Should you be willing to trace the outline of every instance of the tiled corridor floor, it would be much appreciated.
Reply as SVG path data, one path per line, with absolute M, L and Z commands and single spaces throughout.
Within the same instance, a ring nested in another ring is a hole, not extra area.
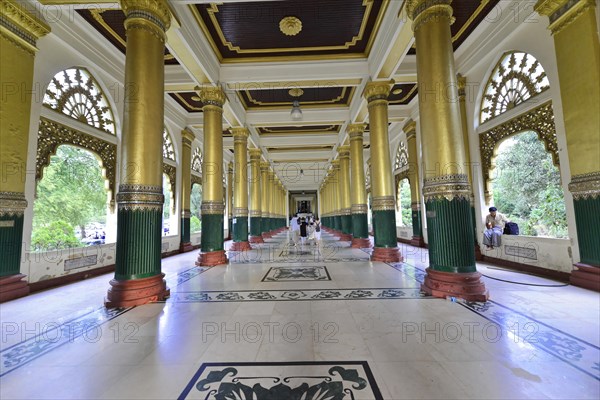
M 427 264 L 427 250 L 402 246 L 405 263 L 393 265 L 368 262 L 368 254 L 324 234 L 323 247 L 289 248 L 285 232 L 248 253 L 230 255 L 230 264 L 211 268 L 194 267 L 197 251 L 162 260 L 172 297 L 165 302 L 107 312 L 102 306 L 110 274 L 1 304 L 2 338 L 0 345 L 0 398 L 7 399 L 448 399 L 452 398 L 495 399 L 596 399 L 600 397 L 600 296 L 596 293 L 485 264 L 478 265 L 493 300 L 483 305 L 424 297 L 418 290 Z

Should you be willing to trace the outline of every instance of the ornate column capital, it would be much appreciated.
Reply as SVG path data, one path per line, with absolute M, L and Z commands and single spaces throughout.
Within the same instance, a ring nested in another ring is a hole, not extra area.
M 259 162 L 261 158 L 262 154 L 262 150 L 259 148 L 251 148 L 250 150 L 249 148 L 249 153 L 251 161 L 255 162 Z
M 265 161 L 261 162 L 260 163 L 260 168 L 261 172 L 268 172 L 270 165 L 270 163 Z
M 341 159 L 342 158 L 349 158 L 350 156 L 350 146 L 346 145 L 342 146 L 341 145 L 338 149 L 338 153 Z
M 118 209 L 121 210 L 146 211 L 162 211 L 163 207 L 164 199 L 163 191 L 161 186 L 129 184 L 120 184 L 117 196 Z
M 349 124 L 347 127 L 347 131 L 349 135 L 350 139 L 350 141 L 357 139 L 362 139 L 363 137 L 364 132 L 366 128 L 366 124 L 364 123 L 359 123 L 355 124 Z
M 408 0 L 407 5 L 408 16 L 413 20 L 412 31 L 417 31 L 421 25 L 433 19 L 445 17 L 449 19 L 451 25 L 454 23 L 453 10 L 450 4 L 451 4 L 452 0 Z
M 364 95 L 365 99 L 369 102 L 376 100 L 387 100 L 390 93 L 391 89 L 394 84 L 394 80 L 388 80 L 384 81 L 377 81 L 369 82 L 366 86 L 364 91 Z
M 120 0 L 121 7 L 127 18 L 141 18 L 149 21 L 160 27 L 162 31 L 166 31 L 169 29 L 171 21 L 171 13 L 168 5 L 165 0 Z
M 338 159 L 336 159 L 331 161 L 332 168 L 334 173 L 340 169 L 340 160 Z
M 416 127 L 417 125 L 415 121 L 411 119 L 409 119 L 402 128 L 406 135 L 408 141 L 409 140 L 415 138 L 416 138 Z
M 195 134 L 190 130 L 186 128 L 181 132 L 182 138 L 182 142 L 184 146 L 191 148 L 192 143 L 195 138 Z
M 249 135 L 249 132 L 247 128 L 243 127 L 234 127 L 230 129 L 235 142 L 246 142 Z
M 37 40 L 50 32 L 50 27 L 42 20 L 29 13 L 29 12 L 19 1 L 11 0 L 2 0 L 0 3 L 0 31 L 1 35 L 24 50 L 33 55 L 37 51 L 36 44 Z
M 226 95 L 222 88 L 219 86 L 205 86 L 201 87 L 197 86 L 195 90 L 204 106 L 214 106 L 222 108 L 227 100 Z
M 549 28 L 553 35 L 556 34 L 576 20 L 579 16 L 590 8 L 596 6 L 596 0 L 539 0 L 534 7 L 534 11 L 549 18 L 550 23 Z

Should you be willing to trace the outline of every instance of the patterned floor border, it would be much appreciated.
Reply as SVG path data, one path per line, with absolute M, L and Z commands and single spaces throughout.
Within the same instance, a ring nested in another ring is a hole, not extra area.
M 18 343 L 12 345 L 0 351 L 0 377 L 5 375 L 42 356 L 66 344 L 71 343 L 82 336 L 89 334 L 94 336 L 98 328 L 116 318 L 133 309 L 133 307 L 125 308 L 106 309 L 104 306 L 63 322 L 48 323 L 38 329 L 36 324 L 36 334 Z M 210 267 L 193 267 L 184 271 L 167 275 L 166 279 L 168 287 L 173 288 L 207 271 Z
M 458 301 L 460 305 L 488 320 L 498 325 L 499 329 L 513 334 L 521 340 L 530 344 L 538 349 L 556 357 L 589 376 L 600 381 L 600 347 L 594 345 L 565 332 L 539 321 L 511 308 L 490 300 L 484 303 Z
M 326 300 L 377 300 L 400 299 L 413 299 L 432 298 L 422 293 L 419 288 L 346 288 L 344 289 L 303 289 L 281 290 L 247 290 L 225 291 L 210 291 L 180 292 L 172 293 L 170 298 L 165 301 L 169 303 L 191 303 L 214 302 L 234 302 L 257 301 L 303 301 Z
M 384 400 L 369 366 L 366 361 L 308 361 L 302 362 L 203 363 L 178 398 L 178 400 L 184 400 L 193 392 L 205 400 L 220 399 L 311 399 L 335 400 L 359 398 L 363 399 Z

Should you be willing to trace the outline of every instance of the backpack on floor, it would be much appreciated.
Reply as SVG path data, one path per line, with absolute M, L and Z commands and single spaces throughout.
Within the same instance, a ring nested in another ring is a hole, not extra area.
M 513 222 L 507 222 L 504 228 L 504 229 L 503 233 L 506 235 L 519 235 L 519 229 L 518 224 L 517 224 Z

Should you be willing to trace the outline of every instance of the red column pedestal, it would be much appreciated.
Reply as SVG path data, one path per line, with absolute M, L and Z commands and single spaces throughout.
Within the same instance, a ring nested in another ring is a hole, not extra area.
M 192 246 L 191 242 L 187 242 L 185 243 L 181 243 L 180 246 L 179 250 L 183 253 L 193 251 L 194 249 L 193 244 Z
M 167 287 L 164 279 L 165 273 L 147 278 L 122 281 L 111 279 L 110 284 L 111 288 L 109 288 L 105 304 L 106 308 L 129 307 L 141 305 L 156 301 L 162 301 L 169 297 L 170 291 Z
M 351 234 L 347 234 L 341 233 L 339 237 L 339 240 L 342 241 L 352 241 L 353 235 Z
M 229 261 L 224 250 L 218 250 L 220 251 L 206 252 L 201 252 L 195 264 L 198 266 L 213 266 L 225 264 L 228 264 Z
M 570 282 L 572 285 L 592 290 L 600 293 L 600 267 L 598 267 L 580 263 L 573 265 L 578 269 L 574 269 L 571 273 Z
M 249 242 L 247 241 L 243 241 L 241 242 L 233 242 L 229 250 L 232 251 L 241 251 L 252 250 L 252 248 Z
M 371 261 L 378 261 L 388 263 L 398 262 L 402 262 L 403 258 L 401 255 L 399 248 L 396 247 L 392 248 L 374 247 L 371 257 Z
M 250 236 L 249 239 L 250 243 L 253 244 L 260 243 L 264 243 L 262 236 Z
M 29 290 L 28 282 L 23 280 L 27 276 L 23 274 L 14 274 L 16 275 L 5 276 L 0 278 L 0 303 L 11 300 L 21 297 L 25 296 L 29 294 L 30 288 Z
M 425 247 L 425 242 L 423 237 L 419 236 L 413 236 L 410 242 L 411 245 L 417 247 Z
M 353 238 L 352 240 L 351 247 L 354 248 L 370 248 L 372 247 L 371 242 L 368 238 Z
M 486 302 L 489 298 L 489 294 L 481 280 L 481 275 L 479 272 L 467 273 L 452 273 L 437 271 L 427 268 L 425 280 L 421 287 L 422 291 L 435 297 L 444 298 L 448 296 L 460 298 L 469 301 Z

